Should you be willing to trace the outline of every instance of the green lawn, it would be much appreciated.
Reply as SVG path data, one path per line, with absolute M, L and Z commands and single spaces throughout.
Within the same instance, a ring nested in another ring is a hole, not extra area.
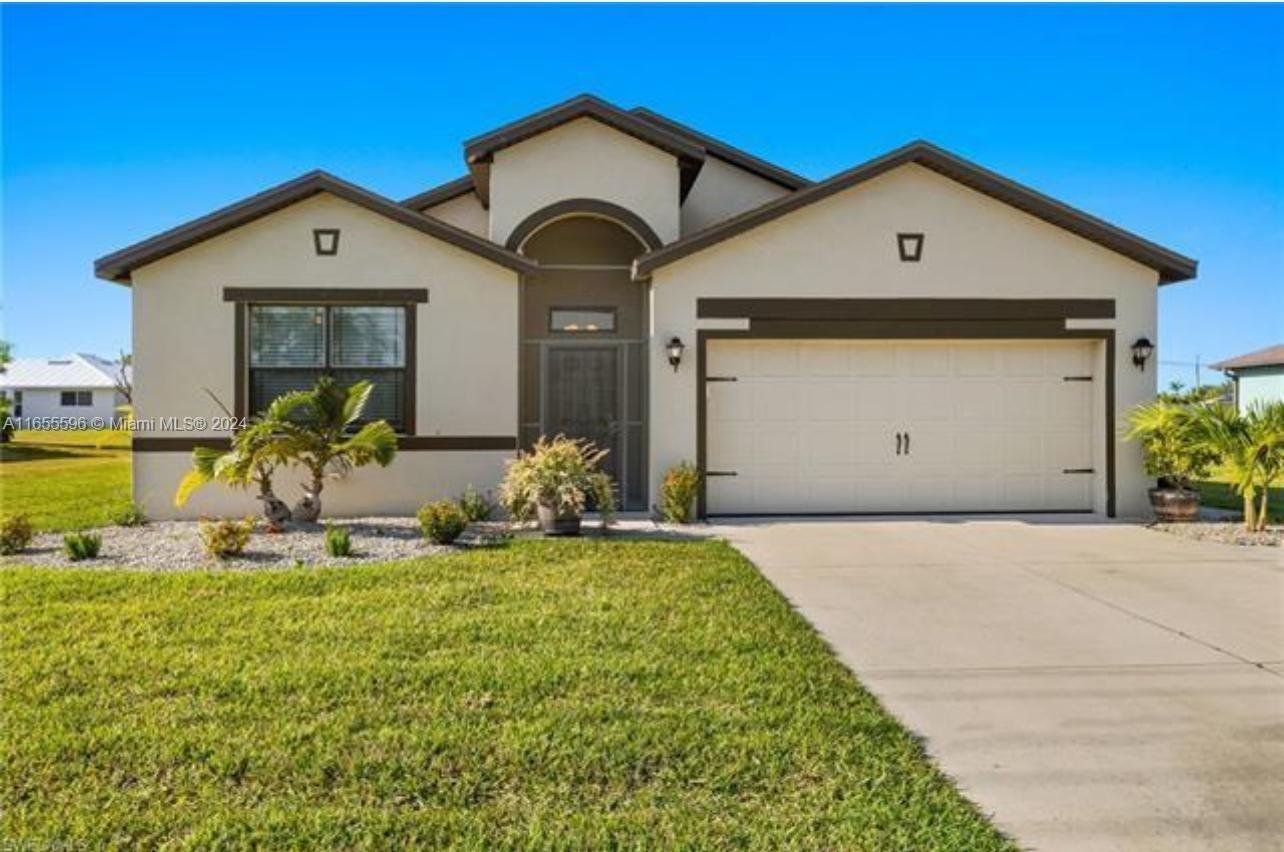
M 1200 492 L 1203 505 L 1243 512 L 1243 497 L 1232 488 L 1229 476 L 1217 471 L 1211 480 L 1198 483 L 1197 486 Z M 1284 486 L 1272 488 L 1269 503 L 1269 511 L 1272 522 L 1284 522 Z
M 57 531 L 108 524 L 113 512 L 131 502 L 129 433 L 116 430 L 52 431 L 21 430 L 9 444 L 0 444 L 0 511 L 26 513 L 38 529 Z
M 677 848 L 1014 850 L 925 759 L 916 741 L 879 707 L 784 600 L 728 545 L 718 542 L 533 541 L 416 562 L 343 569 L 159 574 L 21 569 L 0 571 L 0 708 L 0 836 L 26 847 L 131 848 Z

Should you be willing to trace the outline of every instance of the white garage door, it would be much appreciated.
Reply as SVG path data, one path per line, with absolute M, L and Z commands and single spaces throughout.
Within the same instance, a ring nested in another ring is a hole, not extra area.
M 1093 341 L 857 341 L 711 340 L 707 349 L 707 508 L 710 514 L 903 512 L 1090 511 L 1093 507 L 1094 436 L 1101 427 Z

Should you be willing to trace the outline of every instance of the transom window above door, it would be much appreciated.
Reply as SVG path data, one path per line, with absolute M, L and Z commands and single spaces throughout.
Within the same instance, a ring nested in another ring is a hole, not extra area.
M 610 333 L 616 331 L 616 308 L 569 308 L 555 307 L 550 309 L 550 331 L 564 333 Z
M 374 387 L 364 413 L 367 420 L 385 419 L 400 432 L 404 427 L 408 405 L 406 369 L 408 359 L 406 306 L 342 305 L 249 305 L 249 399 L 251 412 L 260 412 L 278 396 L 291 391 L 310 389 L 321 375 L 330 375 L 343 386 L 368 379 Z

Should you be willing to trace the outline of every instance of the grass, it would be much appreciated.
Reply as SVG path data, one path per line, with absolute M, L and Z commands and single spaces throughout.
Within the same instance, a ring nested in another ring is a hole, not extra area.
M 1230 484 L 1231 480 L 1230 476 L 1218 470 L 1210 480 L 1197 483 L 1197 487 L 1200 492 L 1202 504 L 1206 506 L 1231 510 L 1243 513 L 1243 498 Z M 1274 523 L 1284 523 L 1284 486 L 1270 488 L 1269 509 L 1270 520 Z M 1260 493 L 1257 499 L 1260 501 Z
M 0 571 L 0 686 L 0 835 L 27 847 L 251 848 L 865 849 L 1008 850 L 1014 848 L 928 763 L 915 739 L 890 718 L 755 569 L 724 542 L 536 542 L 413 562 L 339 569 L 168 574 L 22 569 Z
M 116 430 L 51 431 L 21 430 L 9 444 L 0 444 L 0 509 L 6 512 L 25 512 L 38 530 L 63 531 L 108 524 L 113 513 L 131 502 L 131 471 L 128 432 Z

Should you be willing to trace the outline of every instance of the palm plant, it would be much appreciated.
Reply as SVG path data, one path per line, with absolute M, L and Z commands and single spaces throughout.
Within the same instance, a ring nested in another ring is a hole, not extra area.
M 1262 531 L 1268 522 L 1270 489 L 1284 477 L 1284 402 L 1258 403 L 1242 415 L 1232 406 L 1220 405 L 1192 408 L 1192 421 L 1197 441 L 1216 454 L 1225 471 L 1230 474 L 1232 487 L 1243 497 L 1245 527 L 1251 531 Z
M 1129 429 L 1125 437 L 1141 444 L 1144 454 L 1145 471 L 1158 479 L 1161 487 L 1187 491 L 1193 490 L 1193 482 L 1206 476 L 1211 465 L 1216 461 L 1217 451 L 1200 440 L 1196 422 L 1196 407 L 1160 398 L 1153 402 L 1137 406 L 1128 415 Z
M 293 520 L 304 522 L 316 522 L 322 509 L 320 497 L 326 477 L 342 477 L 351 470 L 373 462 L 385 468 L 394 459 L 398 441 L 393 429 L 384 419 L 368 423 L 352 431 L 361 419 L 373 389 L 370 381 L 359 381 L 347 387 L 339 385 L 331 377 L 321 377 L 313 389 L 284 395 L 275 402 L 282 405 L 286 437 L 291 459 L 305 467 L 311 476 L 303 497 L 292 511 Z
M 174 500 L 176 506 L 183 506 L 194 492 L 209 482 L 219 482 L 234 488 L 257 487 L 265 518 L 272 528 L 279 528 L 290 516 L 288 506 L 274 494 L 272 480 L 276 469 L 290 461 L 292 449 L 288 435 L 288 426 L 284 418 L 289 408 L 283 399 L 278 399 L 260 416 L 233 436 L 231 448 L 226 451 L 208 447 L 197 447 L 193 450 L 192 467 L 180 482 Z

